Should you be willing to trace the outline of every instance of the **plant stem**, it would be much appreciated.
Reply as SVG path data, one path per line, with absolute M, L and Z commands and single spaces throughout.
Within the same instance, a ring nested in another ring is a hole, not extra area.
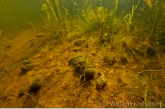
M 162 2 L 158 1 L 160 2 L 156 1 L 157 2 L 156 6 L 155 10 L 156 9 L 155 17 L 152 27 L 150 37 L 151 44 L 152 44 L 154 37 L 154 35 L 155 33 L 158 20 L 158 17 L 160 13 L 160 7 L 159 7 L 161 3 Z

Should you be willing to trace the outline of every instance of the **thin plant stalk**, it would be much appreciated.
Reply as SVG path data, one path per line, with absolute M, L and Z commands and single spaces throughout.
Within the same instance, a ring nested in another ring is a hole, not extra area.
M 50 8 L 57 22 L 59 22 L 55 12 L 54 11 L 52 6 L 50 2 L 48 1 L 50 0 L 46 0 L 46 1 Z
M 132 20 L 135 12 L 140 2 L 140 0 L 136 6 L 133 5 L 132 8 L 131 13 L 126 15 L 124 18 L 124 19 L 126 22 L 127 32 L 130 32 L 130 26 L 133 25 Z
M 156 29 L 157 24 L 158 20 L 158 17 L 160 13 L 160 7 L 161 1 L 156 0 L 156 9 L 155 7 L 156 11 L 154 21 L 152 27 L 150 37 L 150 41 L 152 42 Z
M 58 19 L 59 24 L 61 24 L 60 13 L 59 7 L 59 3 L 58 0 L 53 0 L 54 4 L 54 10 L 56 15 L 57 21 Z
M 110 21 L 110 27 L 109 32 L 112 32 L 114 20 L 116 15 L 116 13 L 118 6 L 118 1 L 120 0 L 116 0 L 115 2 L 115 6 L 113 11 L 113 15 Z

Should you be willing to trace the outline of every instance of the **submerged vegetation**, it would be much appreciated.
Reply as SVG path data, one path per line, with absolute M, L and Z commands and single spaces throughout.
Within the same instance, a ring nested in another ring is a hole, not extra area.
M 12 107 L 165 107 L 165 87 L 165 77 L 164 73 L 165 63 L 165 0 L 43 0 L 24 2 L 21 0 L 0 0 L 0 37 L 1 41 L 0 46 L 0 107 L 8 107 L 8 103 Z M 112 102 L 117 103 L 127 103 L 122 105 L 120 104 L 111 104 Z

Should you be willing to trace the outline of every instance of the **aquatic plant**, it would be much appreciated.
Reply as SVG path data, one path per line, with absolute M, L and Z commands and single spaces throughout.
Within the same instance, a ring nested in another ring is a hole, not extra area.
M 73 13 L 73 14 L 77 14 L 75 13 L 76 9 L 77 9 L 79 8 L 75 8 L 79 6 L 79 4 L 77 4 L 76 0 L 71 0 L 73 11 L 72 9 Z M 82 0 L 84 1 L 86 0 Z
M 86 8 L 88 9 L 82 10 L 82 18 L 83 22 L 87 25 L 86 27 L 86 31 L 94 30 L 94 29 L 98 27 L 97 24 L 98 26 L 98 22 L 97 17 L 96 17 L 94 12 L 92 8 L 90 7 Z
M 12 24 L 11 19 L 11 15 L 10 14 L 11 8 L 13 1 L 11 0 L 0 0 L 0 10 L 1 14 L 0 12 L 2 18 L 4 18 L 6 25 L 11 26 L 9 27 L 14 26 L 10 24 Z
M 151 0 L 145 0 L 143 1 L 146 2 L 146 3 L 149 7 L 153 7 L 152 6 Z
M 60 13 L 58 0 L 53 0 L 54 5 L 54 9 L 57 19 L 59 23 L 60 25 L 61 23 Z
M 100 42 L 98 43 L 101 43 L 103 39 L 104 31 L 104 24 L 106 20 L 105 19 L 107 18 L 108 14 L 107 15 L 107 10 L 102 7 L 98 7 L 97 12 L 101 14 L 97 14 L 99 15 L 95 14 L 97 15 L 98 19 L 99 20 L 101 25 L 101 29 Z M 95 13 L 96 13 L 96 12 L 95 11 Z
M 40 10 L 42 11 L 44 18 L 43 16 L 44 21 L 46 19 L 45 23 L 46 22 L 49 22 L 50 21 L 50 17 L 49 6 L 48 8 L 47 4 L 43 3 L 45 4 L 42 4 L 42 6 Z M 41 17 L 42 17 L 42 16 L 41 15 Z M 45 17 L 46 17 L 46 18 L 45 19 Z
M 11 76 L 9 72 L 11 65 L 8 64 L 10 63 L 6 63 L 3 70 L 1 71 L 0 70 L 0 74 L 2 71 L 3 74 L 7 75 L 15 81 L 15 78 L 12 76 Z
M 150 40 L 152 45 L 153 38 L 156 31 L 156 27 L 158 23 L 158 18 L 160 14 L 161 7 L 160 6 L 162 2 L 162 0 L 159 1 L 157 0 L 155 2 L 156 7 L 155 5 L 155 11 L 154 20 L 152 26 L 151 32 L 150 35 Z
M 64 0 L 62 0 L 62 6 L 65 12 L 63 13 L 65 14 L 64 17 L 65 21 L 66 21 L 70 20 L 68 18 L 69 15 L 69 17 L 73 22 L 73 19 L 68 10 L 64 5 L 65 1 L 64 3 Z
M 54 0 L 54 5 L 55 5 L 53 10 L 53 8 L 49 0 L 46 0 L 46 1 L 50 8 L 56 20 L 59 24 L 61 24 L 60 19 L 60 13 L 58 4 L 58 0 Z
M 126 24 L 126 31 L 129 32 L 130 32 L 131 25 L 132 27 L 133 25 L 133 21 L 132 20 L 135 12 L 140 2 L 140 0 L 135 7 L 133 4 L 132 8 L 131 13 L 128 14 L 123 18 Z
M 81 14 L 82 18 L 81 17 L 82 21 L 87 25 L 85 25 L 86 31 L 89 31 L 87 32 L 99 29 L 101 27 L 103 27 L 103 23 L 104 23 L 106 18 L 108 14 L 107 13 L 107 9 L 105 9 L 105 8 L 101 6 L 96 9 L 93 9 L 92 6 L 88 6 L 86 9 L 82 10 L 82 16 Z
M 152 73 L 153 72 L 160 72 L 160 70 L 143 70 L 137 73 L 139 74 L 136 75 L 136 79 L 139 90 L 139 93 L 142 98 L 143 96 L 144 102 L 144 107 L 147 107 L 146 103 L 147 104 L 149 100 L 150 99 L 147 99 L 148 92 L 149 94 L 150 92 L 154 93 L 154 90 L 152 88 L 154 84 L 155 86 L 154 82 L 153 75 L 154 74 L 156 73 Z M 147 72 L 149 72 L 152 72 L 150 73 L 148 74 L 150 75 L 147 75 Z M 157 102 L 160 102 L 158 99 Z M 146 79 L 142 79 L 142 77 L 144 78 Z M 147 76 L 144 76 L 145 74 Z M 142 74 L 143 76 L 141 76 Z M 154 102 L 156 102 L 155 100 Z
M 113 28 L 114 20 L 116 15 L 117 7 L 118 9 L 118 4 L 119 0 L 115 0 L 115 6 L 114 7 L 112 16 L 109 22 L 110 22 L 109 25 L 109 32 L 111 33 Z
M 21 94 L 25 94 L 31 97 L 34 102 L 38 104 L 40 108 L 44 108 L 44 106 L 43 106 L 35 99 L 33 95 L 25 91 L 26 92 L 21 92 Z

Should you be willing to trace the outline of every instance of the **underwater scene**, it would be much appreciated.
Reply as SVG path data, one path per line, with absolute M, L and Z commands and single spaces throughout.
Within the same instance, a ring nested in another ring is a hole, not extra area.
M 3 108 L 165 108 L 165 22 L 165 0 L 0 0 L 0 107 Z

